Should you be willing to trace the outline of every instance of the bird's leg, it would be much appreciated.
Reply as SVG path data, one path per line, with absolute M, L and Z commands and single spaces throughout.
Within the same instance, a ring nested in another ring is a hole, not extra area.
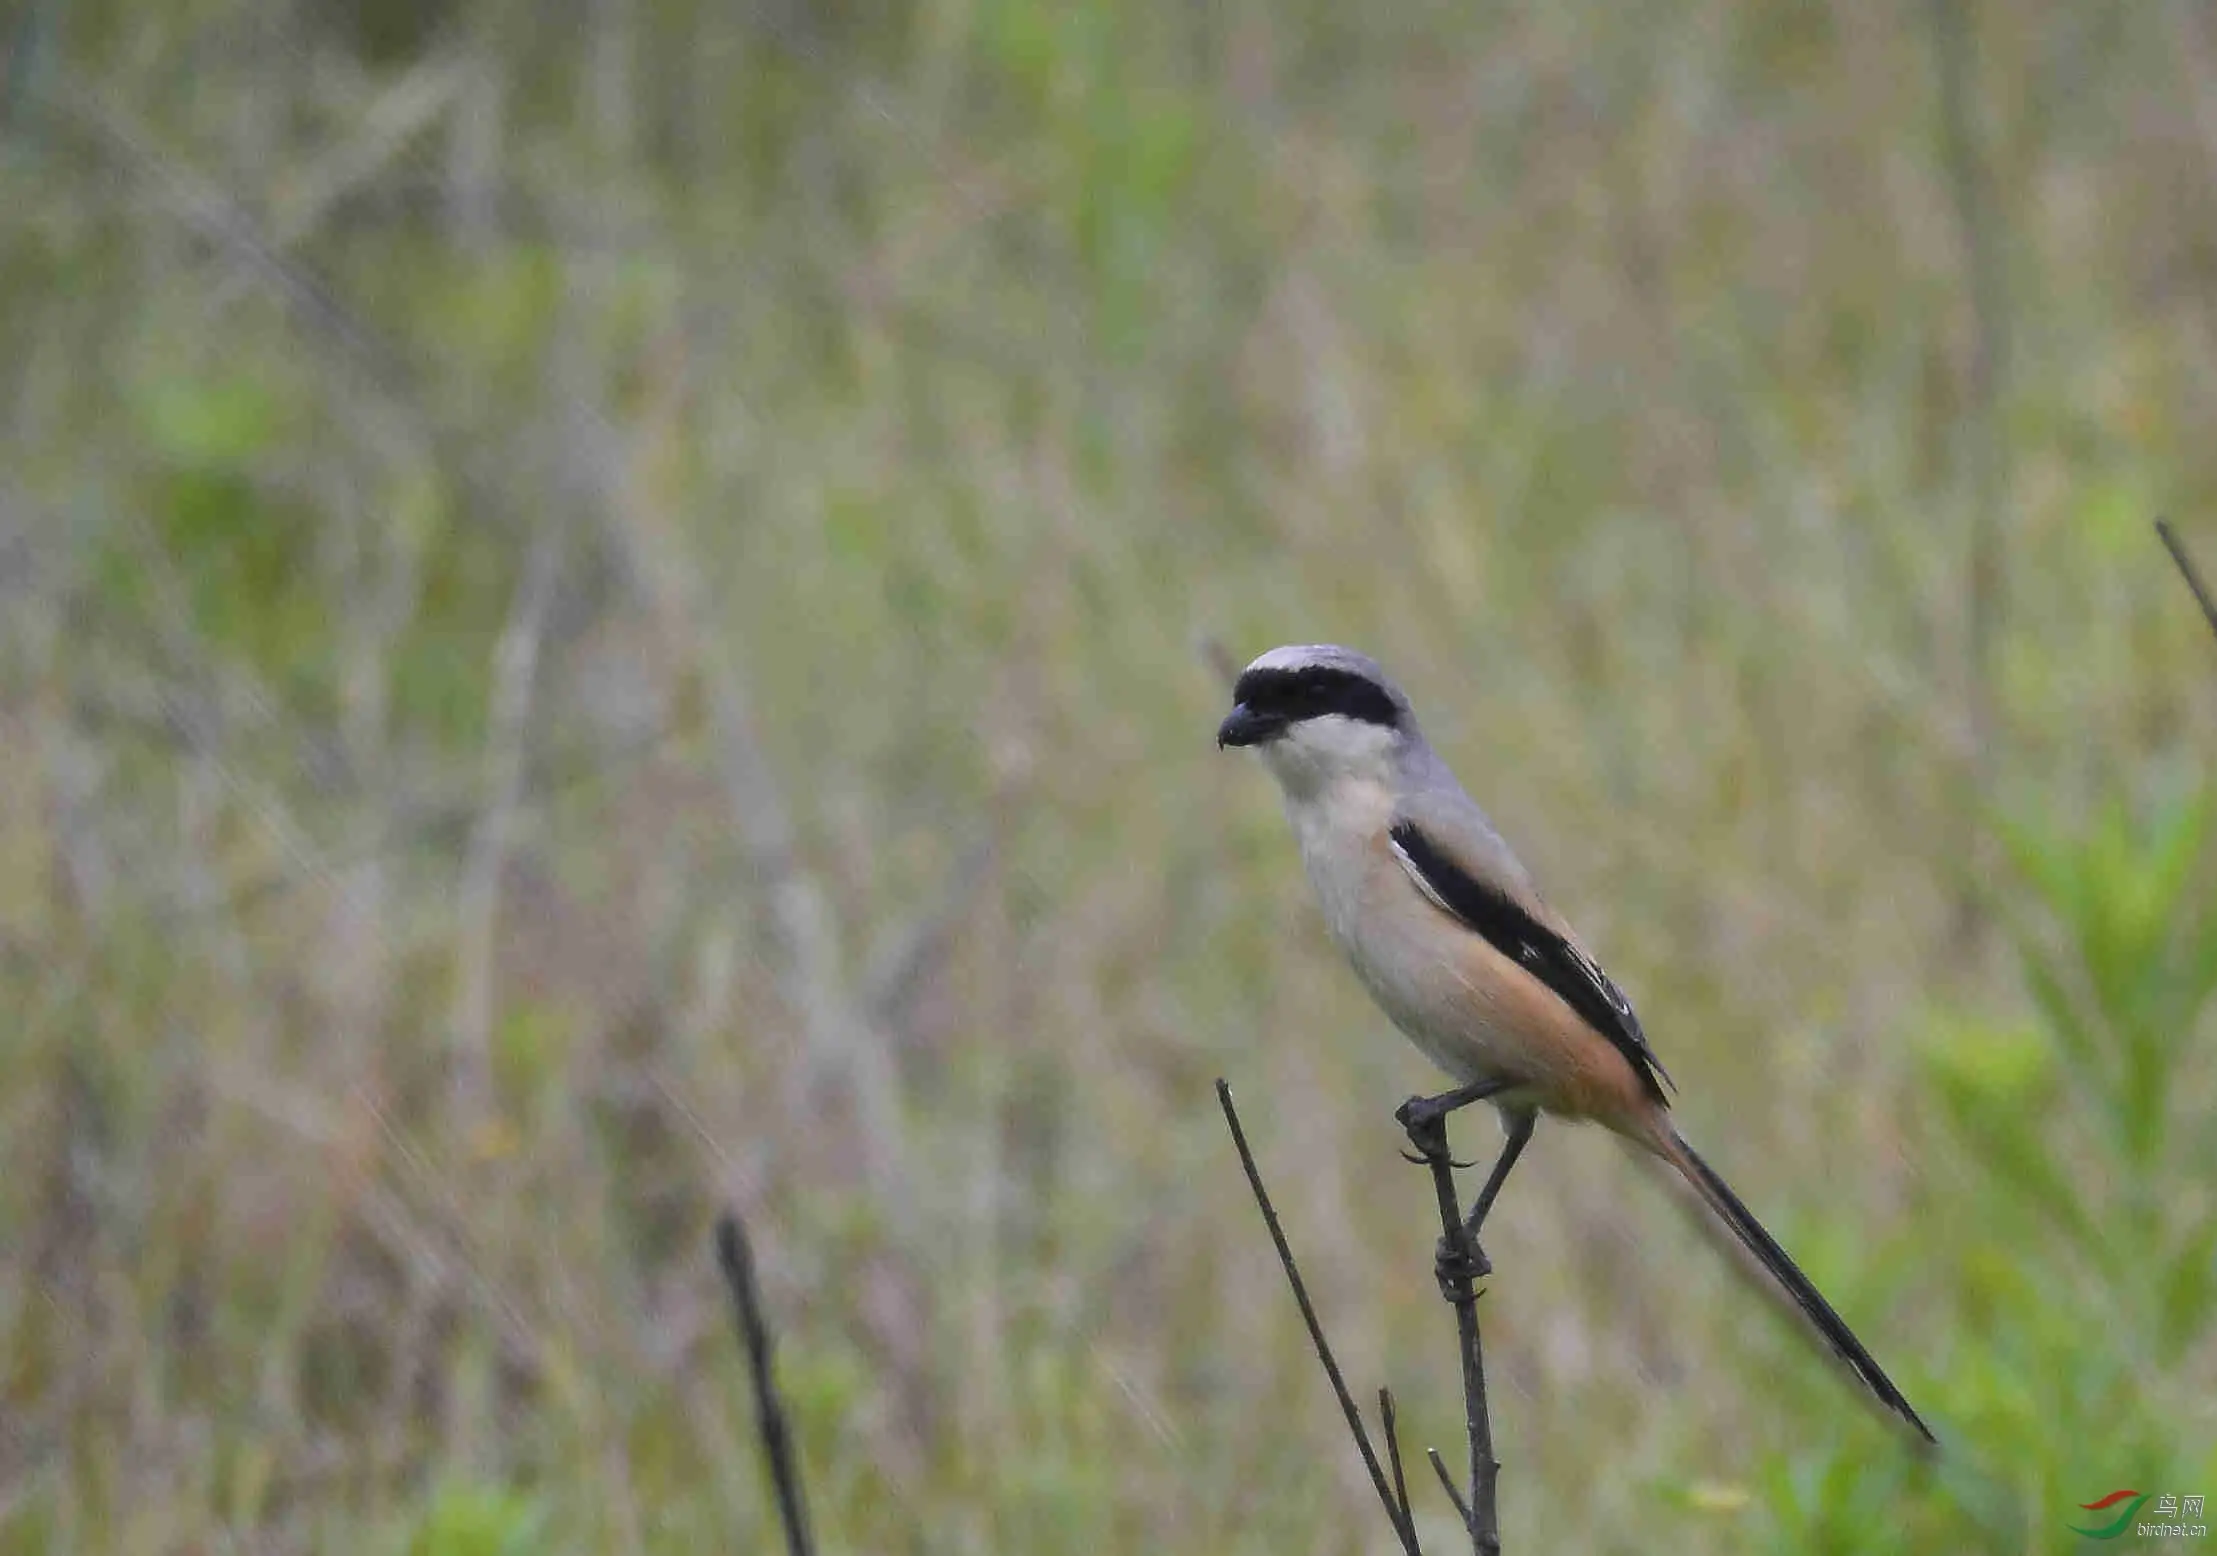
M 1439 1125 L 1436 1134 L 1443 1150 L 1445 1141 L 1444 1120 L 1452 1113 L 1471 1104 L 1491 1097 L 1508 1088 L 1508 1080 L 1494 1079 L 1469 1084 L 1434 1096 L 1409 1098 L 1397 1109 L 1395 1117 L 1403 1126 L 1420 1153 L 1427 1153 L 1429 1137 L 1434 1131 L 1428 1126 Z
M 1397 1110 L 1396 1119 L 1402 1123 L 1421 1162 L 1443 1173 L 1454 1165 L 1448 1147 L 1446 1120 L 1453 1111 L 1498 1094 L 1511 1083 L 1497 1079 L 1473 1083 L 1436 1096 L 1411 1098 Z M 1441 1237 L 1436 1257 L 1436 1274 L 1444 1297 L 1451 1301 L 1469 1301 L 1472 1281 L 1490 1272 L 1491 1265 L 1478 1245 L 1473 1227 L 1464 1238 Z M 1506 1177 L 1506 1166 L 1498 1163 L 1480 1203 L 1490 1204 L 1491 1195 L 1498 1192 L 1498 1180 Z M 1514 1151 L 1504 1151 L 1504 1157 L 1513 1162 Z M 1521 1139 L 1514 1146 L 1521 1150 Z
M 1462 1281 L 1491 1273 L 1491 1265 L 1479 1242 L 1479 1233 L 1486 1215 L 1536 1128 L 1536 1113 L 1526 1108 L 1504 1114 L 1506 1136 L 1504 1146 L 1463 1227 L 1462 1244 L 1470 1250 L 1467 1260 L 1455 1240 L 1443 1235 L 1436 1246 L 1435 1272 L 1443 1293 L 1450 1301 L 1457 1300 Z
M 1434 1270 L 1444 1296 L 1455 1301 L 1466 1273 L 1471 1280 L 1491 1272 L 1491 1265 L 1479 1242 L 1479 1232 L 1485 1218 L 1506 1179 L 1534 1132 L 1537 1114 L 1527 1109 L 1504 1114 L 1506 1138 L 1501 1152 L 1464 1225 L 1461 1243 L 1470 1250 L 1467 1260 L 1457 1246 L 1457 1240 L 1443 1235 L 1437 1245 Z
M 1503 1148 L 1466 1221 L 1467 1233 L 1474 1244 L 1485 1217 L 1518 1159 L 1533 1135 L 1536 1124 L 1536 1113 L 1528 1108 L 1504 1113 L 1505 1140 Z

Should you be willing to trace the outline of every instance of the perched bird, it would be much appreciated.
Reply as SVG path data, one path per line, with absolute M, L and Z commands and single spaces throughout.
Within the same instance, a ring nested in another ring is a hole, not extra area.
M 1254 660 L 1236 680 L 1233 708 L 1218 728 L 1218 747 L 1252 747 L 1275 778 L 1330 934 L 1384 1013 L 1459 1087 L 1410 1106 L 1438 1114 L 1485 1099 L 1501 1112 L 1506 1142 L 1468 1218 L 1472 1240 L 1533 1132 L 1538 1113 L 1598 1122 L 1677 1169 L 1702 1205 L 1875 1400 L 1932 1443 L 1931 1431 L 1847 1325 L 1723 1180 L 1689 1146 L 1672 1122 L 1665 1090 L 1671 1082 L 1626 997 L 1538 893 L 1526 868 L 1422 735 L 1407 699 L 1373 660 L 1337 645 L 1279 647 Z

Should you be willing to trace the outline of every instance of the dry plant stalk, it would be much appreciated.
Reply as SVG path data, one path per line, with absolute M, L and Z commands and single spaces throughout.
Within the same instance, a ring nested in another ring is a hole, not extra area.
M 804 1491 L 785 1408 L 775 1380 L 772 1338 L 757 1282 L 751 1250 L 736 1213 L 726 1212 L 715 1224 L 717 1262 L 730 1297 L 739 1332 L 748 1356 L 764 1457 L 776 1497 L 789 1556 L 812 1556 L 813 1549 Z
M 2178 568 L 2213 632 L 2217 634 L 2217 599 L 2213 597 L 2196 564 L 2167 519 L 2158 518 L 2154 523 L 2159 536 Z
M 1470 1536 L 1475 1556 L 1498 1556 L 1500 1549 L 1496 1503 L 1498 1463 L 1494 1460 L 1473 1277 L 1489 1268 L 1465 1225 L 1452 1175 L 1454 1164 L 1448 1152 L 1444 1109 L 1414 1105 L 1444 1099 L 1414 1099 L 1399 1115 L 1418 1154 L 1412 1158 L 1431 1170 L 1447 1249 L 1454 1257 L 1442 1266 L 1442 1291 L 1456 1311 L 1470 1458 L 1469 1494 L 1459 1488 L 1437 1449 L 1426 1449 L 1435 1472 Z M 1391 1390 L 1380 1389 L 1380 1416 L 1391 1473 L 1390 1484 L 1320 1323 L 1240 1122 L 1227 1081 L 1217 1080 L 1217 1094 L 1243 1168 L 1313 1344 L 1391 1526 L 1406 1556 L 1421 1556 L 1397 1440 L 1397 1417 Z

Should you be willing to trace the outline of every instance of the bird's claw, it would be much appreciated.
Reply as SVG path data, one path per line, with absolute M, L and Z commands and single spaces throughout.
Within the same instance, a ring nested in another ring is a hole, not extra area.
M 1404 1160 L 1414 1165 L 1430 1167 L 1433 1163 L 1431 1159 L 1405 1150 L 1400 1153 Z M 1449 1158 L 1449 1165 L 1457 1170 L 1469 1170 L 1480 1164 L 1474 1161 L 1465 1161 Z
M 1468 1255 L 1463 1252 L 1463 1240 L 1442 1236 L 1438 1241 L 1435 1256 L 1435 1274 L 1443 1297 L 1450 1302 L 1461 1302 L 1474 1296 L 1473 1282 L 1492 1273 L 1491 1261 L 1474 1239 L 1468 1241 Z

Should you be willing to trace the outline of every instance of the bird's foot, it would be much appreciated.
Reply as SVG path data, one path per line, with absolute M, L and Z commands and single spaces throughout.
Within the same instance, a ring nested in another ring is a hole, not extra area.
M 1420 1136 L 1438 1132 L 1444 1139 L 1444 1122 L 1450 1114 L 1473 1103 L 1496 1096 L 1508 1089 L 1510 1082 L 1500 1079 L 1491 1079 L 1459 1087 L 1437 1095 L 1409 1097 L 1396 1111 L 1396 1117 L 1422 1152 L 1426 1144 Z
M 1396 1109 L 1395 1118 L 1412 1137 L 1443 1124 L 1448 1116 L 1466 1103 L 1460 1092 L 1450 1092 L 1433 1096 L 1411 1096 Z
M 1442 1236 L 1438 1241 L 1435 1254 L 1435 1274 L 1443 1299 L 1458 1304 L 1475 1299 L 1474 1281 L 1493 1273 L 1490 1261 L 1474 1237 L 1467 1240 L 1467 1255 L 1464 1250 L 1464 1239 Z
M 1444 1099 L 1436 1096 L 1411 1096 L 1398 1107 L 1394 1116 L 1404 1129 L 1414 1133 L 1429 1124 L 1445 1117 L 1450 1110 L 1442 1105 Z

